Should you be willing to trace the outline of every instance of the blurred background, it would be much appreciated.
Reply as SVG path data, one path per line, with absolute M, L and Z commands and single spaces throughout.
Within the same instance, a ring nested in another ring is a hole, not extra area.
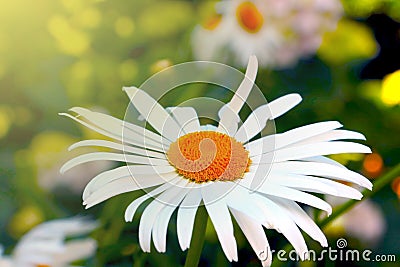
M 122 86 L 139 85 L 155 73 L 171 65 L 194 60 L 211 60 L 228 64 L 243 71 L 249 54 L 256 54 L 260 62 L 257 84 L 269 101 L 284 94 L 295 92 L 300 93 L 304 100 L 298 107 L 276 121 L 277 132 L 323 120 L 338 120 L 348 129 L 364 133 L 374 153 L 366 156 L 356 154 L 335 156 L 334 159 L 374 180 L 400 162 L 400 0 L 324 0 L 281 1 L 277 0 L 249 1 L 184 1 L 150 0 L 142 1 L 62 0 L 10 1 L 0 0 L 0 242 L 5 247 L 5 254 L 10 254 L 20 238 L 34 226 L 47 220 L 77 215 L 89 215 L 101 222 L 101 227 L 92 234 L 98 242 L 97 255 L 81 264 L 88 266 L 176 266 L 184 263 L 186 253 L 179 250 L 174 219 L 169 225 L 167 253 L 142 253 L 137 240 L 138 219 L 128 224 L 124 222 L 123 214 L 128 203 L 139 193 L 129 193 L 119 196 L 86 211 L 81 204 L 81 194 L 86 183 L 98 173 L 111 167 L 109 162 L 99 162 L 76 168 L 63 176 L 59 174 L 60 166 L 75 155 L 67 152 L 67 147 L 76 141 L 95 137 L 94 133 L 57 114 L 75 106 L 91 108 L 122 118 L 129 100 L 121 90 Z M 349 248 L 372 250 L 376 254 L 395 254 L 400 260 L 400 176 L 368 200 L 338 219 L 324 230 L 333 248 L 337 238 L 344 237 L 349 241 Z M 239 263 L 229 263 L 224 256 L 213 229 L 209 224 L 200 266 L 259 266 L 259 261 L 241 232 L 236 230 L 239 252 Z M 326 262 L 284 263 L 290 266 L 398 266 L 394 263 L 356 262 Z M 274 231 L 266 230 L 272 248 L 278 250 L 287 243 L 286 239 Z M 318 250 L 319 244 L 309 240 L 309 248 Z M 201 90 L 187 93 L 202 95 Z

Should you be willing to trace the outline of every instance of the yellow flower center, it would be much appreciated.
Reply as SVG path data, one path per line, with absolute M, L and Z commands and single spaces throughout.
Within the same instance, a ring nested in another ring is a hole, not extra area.
M 250 33 L 257 33 L 261 28 L 264 22 L 264 20 L 263 16 L 254 3 L 248 1 L 244 1 L 246 2 L 243 2 L 237 7 L 236 12 L 236 16 L 240 26 L 245 30 Z
M 50 265 L 44 264 L 36 264 L 36 267 L 50 267 Z
M 167 153 L 167 157 L 169 161 L 176 169 L 178 173 L 193 182 L 200 183 L 217 180 L 222 181 L 232 181 L 243 177 L 244 173 L 248 171 L 249 166 L 251 162 L 248 151 L 246 151 L 242 144 L 226 134 L 212 131 L 203 131 L 190 133 L 180 137 L 178 140 L 171 144 Z

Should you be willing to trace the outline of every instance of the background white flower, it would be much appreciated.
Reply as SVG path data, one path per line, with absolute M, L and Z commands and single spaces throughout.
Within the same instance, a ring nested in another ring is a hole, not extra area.
M 97 223 L 79 218 L 71 218 L 67 219 L 61 219 L 45 222 L 35 227 L 22 237 L 13 251 L 12 255 L 0 257 L 0 266 L 3 267 L 11 266 L 16 267 L 36 267 L 40 266 L 63 267 L 69 266 L 72 262 L 92 256 L 95 252 L 96 248 L 96 241 L 90 238 L 67 240 L 65 239 L 87 234 L 97 227 Z
M 387 229 L 387 224 L 381 208 L 376 203 L 369 199 L 366 199 L 356 205 L 346 213 L 332 222 L 327 231 L 334 233 L 341 233 L 346 234 L 360 241 L 368 248 L 376 247 L 382 239 Z M 327 196 L 325 200 L 334 207 L 338 206 L 344 203 L 343 199 Z
M 219 16 L 213 17 L 210 23 L 195 28 L 192 37 L 193 54 L 197 60 L 216 60 L 228 62 L 232 62 L 240 66 L 245 66 L 249 57 L 254 54 L 258 57 L 261 66 L 275 68 L 287 67 L 296 63 L 300 58 L 311 55 L 315 52 L 321 43 L 323 34 L 327 31 L 334 30 L 342 12 L 340 1 L 336 0 L 235 0 L 231 1 L 222 1 L 216 5 Z
M 364 145 L 351 142 L 339 141 L 345 139 L 365 139 L 362 134 L 345 130 L 337 130 L 343 125 L 334 121 L 321 122 L 299 127 L 283 133 L 270 135 L 251 141 L 261 132 L 268 122 L 282 115 L 299 103 L 302 98 L 297 94 L 289 94 L 256 108 L 240 126 L 239 113 L 253 87 L 257 72 L 257 59 L 253 55 L 249 61 L 246 76 L 230 101 L 221 108 L 218 114 L 220 118 L 218 127 L 210 125 L 201 126 L 196 111 L 191 107 L 164 108 L 146 92 L 134 87 L 124 88 L 134 106 L 141 115 L 158 133 L 104 114 L 77 107 L 70 109 L 79 115 L 62 114 L 116 141 L 84 140 L 72 145 L 71 149 L 89 146 L 99 146 L 122 151 L 117 153 L 100 152 L 81 155 L 68 161 L 60 171 L 64 172 L 82 163 L 103 160 L 126 162 L 126 166 L 119 167 L 99 174 L 90 181 L 83 194 L 83 203 L 88 208 L 116 195 L 146 188 L 152 188 L 148 193 L 134 200 L 126 209 L 125 220 L 131 222 L 138 207 L 152 197 L 158 198 L 149 204 L 142 214 L 139 227 L 139 243 L 144 252 L 149 252 L 152 238 L 156 249 L 160 252 L 166 252 L 167 225 L 177 207 L 177 233 L 182 250 L 189 248 L 197 206 L 204 204 L 213 224 L 224 252 L 229 261 L 237 261 L 238 257 L 231 216 L 232 214 L 265 267 L 271 265 L 271 257 L 265 259 L 265 254 L 272 255 L 263 227 L 275 229 L 282 233 L 292 244 L 301 258 L 305 259 L 307 247 L 299 227 L 324 247 L 328 243 L 323 233 L 296 202 L 306 204 L 331 213 L 331 206 L 323 200 L 306 192 L 314 192 L 359 200 L 363 196 L 359 191 L 334 180 L 346 181 L 371 189 L 372 185 L 366 178 L 327 158 L 323 155 L 346 153 L 371 153 L 370 149 Z

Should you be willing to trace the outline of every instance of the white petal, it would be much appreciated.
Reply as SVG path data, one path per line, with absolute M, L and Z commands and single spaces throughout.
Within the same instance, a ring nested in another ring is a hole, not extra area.
M 173 203 L 175 199 L 179 198 L 180 193 L 184 189 L 177 185 L 176 185 L 167 189 L 157 197 L 157 199 L 153 201 L 147 206 L 142 215 L 140 220 L 139 227 L 139 242 L 140 246 L 144 252 L 150 252 L 151 242 L 151 237 L 152 229 L 157 218 L 159 214 L 169 203 Z M 186 183 L 188 181 L 180 181 Z
M 223 106 L 218 113 L 220 120 L 218 128 L 218 131 L 222 132 L 226 132 L 228 135 L 233 136 L 237 130 L 238 124 L 238 114 L 246 100 L 254 84 L 256 77 L 258 68 L 258 64 L 256 56 L 250 56 L 246 72 L 245 77 L 232 98 L 230 102 Z
M 345 166 L 334 160 L 324 156 L 313 156 L 315 157 L 310 157 L 302 158 L 301 161 L 309 162 L 313 162 L 329 164 L 334 166 L 342 168 L 347 169 Z
M 173 213 L 179 204 L 186 195 L 190 189 L 188 188 L 182 188 L 180 192 L 170 201 L 166 205 L 160 213 L 157 218 L 154 225 L 152 232 L 154 245 L 158 252 L 162 253 L 166 251 L 166 240 L 168 224 L 171 217 Z
M 48 254 L 61 253 L 64 249 L 64 247 L 63 240 L 56 240 L 55 238 L 51 239 L 36 239 L 30 238 L 28 242 L 24 240 L 19 243 L 16 249 L 16 252 L 19 253 L 23 254 L 23 250 L 25 252 L 29 251 L 33 254 Z
M 143 174 L 132 174 L 132 166 L 122 166 L 108 171 L 106 171 L 101 173 L 92 179 L 87 185 L 84 190 L 83 195 L 83 199 L 84 201 L 94 192 L 105 186 L 109 183 L 122 178 L 130 178 L 137 188 L 134 190 L 147 188 L 153 186 L 166 182 L 178 176 L 176 172 L 163 173 Z M 135 186 L 131 185 L 131 190 Z
M 326 211 L 330 215 L 332 211 L 332 207 L 328 203 L 317 197 L 307 193 L 294 189 L 270 183 L 265 183 L 257 189 L 258 194 L 259 193 L 265 194 L 292 200 L 303 203 L 316 208 Z
M 218 199 L 214 196 L 221 194 L 220 189 L 229 183 L 215 183 L 203 188 L 202 189 L 202 195 L 205 206 L 208 213 L 213 224 L 223 250 L 226 256 L 229 261 L 237 261 L 238 258 L 236 241 L 234 235 L 232 222 L 227 205 L 223 199 Z M 213 192 L 214 190 L 218 191 L 217 193 Z
M 165 159 L 161 159 L 139 156 L 140 155 L 121 154 L 117 153 L 101 152 L 92 152 L 94 153 L 89 153 L 78 156 L 70 160 L 63 165 L 60 170 L 62 174 L 74 167 L 80 164 L 101 160 L 116 161 L 128 163 L 148 165 L 155 166 L 171 166 L 169 162 Z
M 104 140 L 98 139 L 100 140 L 85 140 L 77 142 L 72 145 L 67 149 L 70 151 L 80 147 L 95 146 L 109 148 L 121 151 L 123 151 L 126 153 L 130 153 L 144 156 L 158 158 L 162 159 L 166 159 L 166 158 L 165 154 L 153 151 L 131 146 L 127 144 L 122 144 L 110 141 Z
M 260 224 L 267 219 L 262 213 L 260 213 L 258 208 L 254 204 L 251 197 L 252 192 L 244 188 L 245 187 L 238 186 L 228 194 L 225 198 L 226 203 L 230 210 L 234 209 L 242 213 Z
M 171 114 L 180 126 L 182 130 L 180 134 L 180 136 L 181 136 L 188 133 L 200 131 L 200 123 L 195 109 L 191 107 L 171 107 L 166 109 L 166 110 L 171 112 Z
M 121 129 L 119 134 L 116 134 L 116 132 L 111 132 L 107 130 L 103 130 L 103 129 L 94 125 L 88 123 L 70 114 L 64 113 L 59 113 L 59 115 L 65 116 L 70 118 L 79 123 L 90 129 L 99 133 L 103 135 L 119 141 L 129 142 L 129 143 L 140 147 L 144 147 L 150 149 L 162 152 L 164 152 L 164 150 L 163 146 L 159 144 L 155 144 L 148 138 L 144 138 L 142 135 L 140 139 L 124 138 L 122 136 L 122 129 Z
M 360 140 L 364 140 L 366 139 L 364 135 L 360 133 L 352 131 L 346 130 L 332 130 L 328 132 L 326 132 L 321 134 L 301 141 L 297 143 L 296 142 L 296 146 L 301 145 L 312 143 L 339 140 L 349 139 Z
M 335 141 L 330 142 L 326 142 L 314 143 L 304 145 L 296 146 L 292 146 L 274 151 L 266 153 L 264 153 L 269 155 L 273 158 L 274 162 L 279 162 L 291 160 L 296 160 L 315 156 L 324 155 L 328 155 L 346 153 L 371 153 L 370 148 L 364 145 L 356 143 L 351 142 Z M 259 157 L 260 159 L 261 155 L 257 155 L 259 156 L 249 157 L 256 162 L 260 162 Z M 272 162 L 266 162 L 267 164 Z
M 288 161 L 284 162 L 280 162 L 272 164 L 272 171 L 282 171 L 287 173 L 298 174 L 311 175 L 327 177 L 337 180 L 345 181 L 354 183 L 369 189 L 372 190 L 372 183 L 368 179 L 361 175 L 351 170 L 330 164 L 326 163 L 315 162 L 293 161 Z
M 172 180 L 167 183 L 165 183 L 150 192 L 148 192 L 144 195 L 136 199 L 130 203 L 125 212 L 125 221 L 127 222 L 131 222 L 138 207 L 144 202 L 150 198 L 158 195 L 166 190 L 170 188 L 175 184 L 183 178 L 177 177 L 177 178 Z
M 92 221 L 86 220 L 82 218 L 78 217 L 77 218 L 73 217 L 73 218 L 64 219 L 60 219 L 46 222 L 41 224 L 30 230 L 26 236 L 29 236 L 29 238 L 38 239 L 43 238 L 47 239 L 56 238 L 63 239 L 67 236 L 80 235 L 87 233 L 91 231 L 97 227 L 97 223 Z
M 341 123 L 334 121 L 328 121 L 326 122 L 321 122 L 303 126 L 291 130 L 280 134 L 277 134 L 264 137 L 251 142 L 245 145 L 245 148 L 250 152 L 250 156 L 254 156 L 259 154 L 268 152 L 279 149 L 284 147 L 323 133 L 342 127 Z M 260 147 L 264 148 L 260 152 Z
M 86 207 L 85 208 L 87 209 L 97 204 L 117 195 L 128 192 L 134 191 L 140 189 L 136 183 L 135 183 L 131 177 L 125 177 L 113 181 L 102 187 L 98 189 L 91 194 L 87 196 L 83 203 Z
M 319 193 L 332 195 L 336 196 L 360 200 L 362 198 L 362 194 L 357 190 L 353 188 L 337 182 L 331 180 L 309 176 L 288 174 L 278 175 L 280 174 L 275 174 L 270 176 L 268 182 L 297 189 L 303 191 Z
M 261 106 L 254 110 L 239 129 L 235 135 L 235 139 L 240 142 L 246 142 L 259 133 L 264 129 L 268 120 L 274 119 L 280 116 L 288 111 L 298 104 L 301 100 L 300 95 L 296 94 L 290 94 L 279 98 L 275 100 L 268 104 Z
M 218 128 L 216 126 L 209 124 L 205 124 L 207 125 L 201 125 L 200 127 L 200 131 L 217 131 Z
M 308 250 L 306 244 L 302 235 L 300 231 L 294 222 L 284 211 L 284 210 L 268 198 L 259 196 L 258 199 L 263 202 L 266 208 L 264 211 L 271 213 L 276 217 L 276 221 L 279 222 L 278 229 L 288 240 L 291 243 L 302 260 L 306 258 Z
M 298 204 L 293 201 L 283 199 L 271 196 L 269 198 L 281 207 L 286 210 L 288 214 L 302 230 L 308 234 L 312 238 L 320 243 L 324 247 L 328 246 L 327 240 L 324 234 L 321 230 L 315 223 L 308 215 Z
M 85 239 L 75 240 L 67 242 L 65 245 L 63 253 L 58 254 L 56 257 L 56 261 L 62 263 L 70 263 L 80 259 L 84 259 L 88 257 L 89 257 L 95 253 L 97 245 L 95 240 L 88 238 Z
M 180 246 L 182 250 L 186 250 L 190 245 L 193 229 L 195 218 L 196 213 L 201 200 L 201 196 L 200 189 L 191 189 L 185 197 L 182 202 L 178 210 L 177 219 L 177 231 L 178 239 Z
M 159 103 L 144 91 L 139 89 L 135 87 L 125 87 L 122 89 L 126 92 L 134 106 L 143 117 L 163 136 L 173 142 L 179 137 L 180 127 L 177 123 Z
M 263 229 L 262 225 L 258 223 L 253 221 L 251 218 L 240 212 L 235 210 L 231 210 L 231 211 L 239 226 L 243 232 L 253 249 L 257 256 L 261 261 L 263 266 L 270 266 L 272 261 L 272 254 L 267 238 Z
M 144 140 L 145 144 L 163 147 L 163 146 L 167 146 L 171 143 L 159 135 L 146 129 L 141 127 L 113 117 L 106 114 L 91 111 L 87 109 L 79 107 L 74 107 L 69 110 L 81 115 L 96 126 L 112 133 L 117 136 L 124 137 L 121 140 L 128 142 L 133 142 L 139 140 Z

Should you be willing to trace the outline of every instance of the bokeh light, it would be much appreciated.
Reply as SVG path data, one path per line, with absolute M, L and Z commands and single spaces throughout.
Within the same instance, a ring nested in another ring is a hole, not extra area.
M 387 105 L 391 106 L 400 104 L 400 70 L 399 70 L 395 72 L 387 75 L 383 80 L 382 85 L 381 98 L 383 102 Z
M 376 153 L 372 153 L 365 156 L 363 163 L 363 167 L 368 177 L 375 178 L 380 174 L 384 166 L 384 163 L 382 158 L 379 154 L 375 152 Z

